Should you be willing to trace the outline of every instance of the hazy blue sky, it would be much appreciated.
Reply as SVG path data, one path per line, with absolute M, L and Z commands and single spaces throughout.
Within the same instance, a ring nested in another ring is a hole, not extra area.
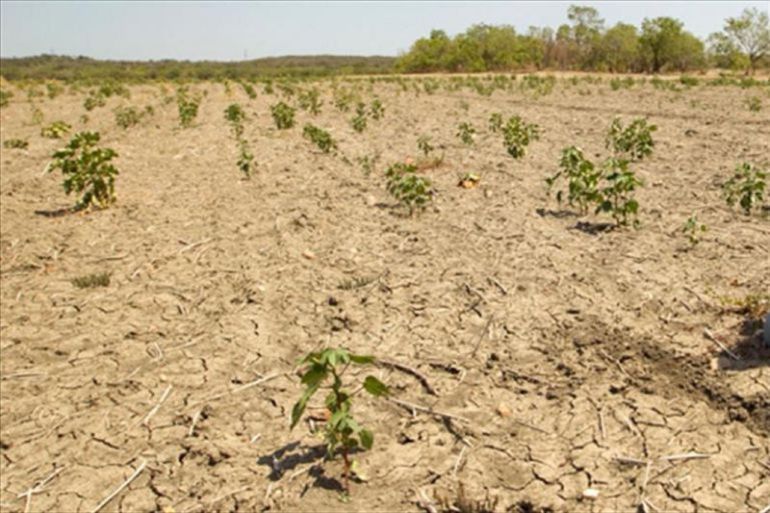
M 649 2 L 555 2 L 267 2 L 164 2 L 52 1 L 1 1 L 0 6 L 0 55 L 7 57 L 53 53 L 63 55 L 83 55 L 96 58 L 145 60 L 162 58 L 228 60 L 295 54 L 394 55 L 409 48 L 411 43 L 434 28 L 442 29 L 453 35 L 464 30 L 473 23 L 510 24 L 523 32 L 531 25 L 556 27 L 566 21 L 566 10 L 571 3 L 595 6 L 609 25 L 621 20 L 638 25 L 644 17 L 671 16 L 682 20 L 688 30 L 702 38 L 722 28 L 724 18 L 738 15 L 746 6 L 768 10 L 768 2 L 725 1 Z

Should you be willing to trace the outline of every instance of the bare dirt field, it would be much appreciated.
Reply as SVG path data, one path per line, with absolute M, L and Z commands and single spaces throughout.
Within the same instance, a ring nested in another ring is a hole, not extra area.
M 349 125 L 353 113 L 334 109 L 328 82 L 322 82 L 324 107 L 317 117 L 298 110 L 296 127 L 277 131 L 269 113 L 279 94 L 249 100 L 237 84 L 229 97 L 221 84 L 193 84 L 192 91 L 208 90 L 193 128 L 179 129 L 175 103 L 163 104 L 159 86 L 132 86 L 130 100 L 112 98 L 82 121 L 84 93 L 37 101 L 47 123 L 62 119 L 78 130 L 99 130 L 103 144 L 118 151 L 117 203 L 109 209 L 54 217 L 37 214 L 73 205 L 75 198 L 63 194 L 60 174 L 43 174 L 52 152 L 67 142 L 42 138 L 22 91 L 0 113 L 0 139 L 29 139 L 28 150 L 1 149 L 0 195 L 0 511 L 92 512 L 114 491 L 103 512 L 346 511 L 440 511 L 461 494 L 477 501 L 489 496 L 496 512 L 600 511 L 759 512 L 770 506 L 770 353 L 735 302 L 770 291 L 770 224 L 766 215 L 747 216 L 725 204 L 720 187 L 740 161 L 766 163 L 770 150 L 769 89 L 697 86 L 681 92 L 657 90 L 649 84 L 616 91 L 602 84 L 558 84 L 548 96 L 517 90 L 482 96 L 467 89 L 416 95 L 391 84 L 361 82 L 364 98 L 380 97 L 386 114 L 359 135 Z M 296 359 L 323 346 L 340 346 L 408 367 L 425 380 L 389 364 L 373 371 L 393 389 L 389 399 L 360 398 L 353 414 L 375 433 L 374 448 L 355 455 L 366 482 L 354 482 L 349 499 L 340 500 L 342 463 L 322 461 L 322 440 L 305 421 L 289 432 L 290 410 L 302 391 Z M 562 147 L 580 145 L 590 157 L 605 155 L 604 133 L 614 117 L 645 117 L 658 126 L 654 155 L 633 166 L 646 185 L 638 191 L 640 229 L 595 230 L 600 216 L 579 217 L 547 196 L 543 178 L 555 172 Z M 445 165 L 424 172 L 438 189 L 433 205 L 420 215 L 406 216 L 384 189 L 383 169 L 417 153 L 417 137 L 429 134 Z M 486 124 L 492 111 L 538 123 L 543 133 L 521 160 L 513 160 Z M 246 135 L 258 163 L 251 180 L 243 180 L 235 164 L 238 154 L 222 112 L 234 100 L 247 108 Z M 301 136 L 306 121 L 329 130 L 345 157 L 323 154 Z M 129 130 L 117 128 L 112 109 L 121 104 L 155 107 L 155 114 Z M 680 229 L 693 212 L 709 229 L 693 249 Z M 70 282 L 80 275 L 109 272 L 109 286 L 79 289 Z M 462 120 L 478 128 L 475 146 L 467 148 L 455 135 Z M 456 185 L 466 171 L 480 175 L 479 186 L 467 190 Z M 381 154 L 373 173 L 364 173 L 356 158 Z M 752 95 L 762 98 L 763 110 L 751 113 L 744 102 Z

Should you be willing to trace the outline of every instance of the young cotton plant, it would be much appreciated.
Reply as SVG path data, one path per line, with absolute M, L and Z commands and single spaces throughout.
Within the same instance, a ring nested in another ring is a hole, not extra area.
M 707 227 L 704 223 L 699 223 L 696 214 L 693 213 L 685 222 L 681 230 L 687 237 L 691 247 L 696 246 L 700 241 L 700 234 L 707 231 Z
M 430 180 L 416 175 L 417 167 L 412 164 L 399 163 L 389 166 L 385 173 L 387 181 L 386 188 L 391 195 L 409 210 L 409 215 L 412 216 L 416 210 L 425 208 L 432 199 L 434 192 Z
M 521 158 L 525 155 L 527 147 L 531 141 L 538 140 L 540 131 L 538 125 L 526 123 L 518 116 L 512 116 L 502 129 L 503 135 L 503 143 L 509 155 L 515 159 Z
M 557 180 L 564 175 L 568 181 L 568 202 L 570 206 L 578 205 L 582 214 L 587 214 L 590 205 L 597 202 L 599 197 L 598 185 L 602 175 L 601 170 L 597 170 L 592 162 L 585 158 L 581 149 L 575 146 L 571 146 L 562 150 L 562 155 L 560 161 L 560 170 L 552 176 L 546 179 L 549 194 Z M 563 191 L 557 191 L 556 200 L 561 204 L 563 197 Z
M 305 124 L 303 131 L 303 136 L 312 142 L 324 153 L 328 153 L 332 150 L 338 149 L 336 143 L 328 132 L 311 124 Z
M 351 120 L 351 125 L 354 130 L 359 133 L 363 132 L 367 126 L 367 118 L 366 105 L 362 102 L 358 102 L 356 109 L 356 114 Z
M 197 116 L 201 100 L 200 96 L 190 96 L 186 88 L 180 88 L 177 93 L 177 105 L 180 124 L 181 128 L 187 128 L 191 127 L 194 121 Z
M 60 139 L 72 130 L 72 126 L 63 121 L 57 121 L 41 129 L 41 136 L 52 139 Z
M 597 204 L 596 213 L 603 212 L 610 213 L 618 226 L 627 225 L 630 218 L 634 218 L 634 225 L 638 224 L 636 217 L 639 207 L 638 201 L 633 197 L 633 193 L 637 187 L 644 184 L 628 167 L 629 161 L 621 159 L 611 158 L 604 162 L 604 173 L 605 186 L 600 190 L 600 194 L 597 198 Z
M 762 203 L 764 199 L 764 194 L 767 187 L 767 178 L 769 174 L 767 170 L 762 170 L 750 163 L 744 162 L 736 166 L 734 176 L 723 185 L 723 189 L 726 201 L 729 206 L 734 206 L 737 202 L 741 207 L 746 215 L 750 215 L 754 206 Z
M 294 118 L 295 114 L 295 109 L 284 102 L 279 102 L 271 107 L 271 114 L 275 123 L 277 128 L 282 130 L 285 129 L 289 129 L 293 127 L 295 122 Z
M 75 210 L 82 210 L 94 204 L 101 208 L 105 208 L 115 201 L 114 184 L 115 176 L 119 174 L 117 169 L 111 162 L 118 154 L 110 148 L 97 148 L 100 138 L 99 132 L 78 132 L 64 148 L 53 153 L 53 161 L 48 168 L 49 173 L 59 168 L 64 176 L 63 186 L 66 194 L 74 192 L 83 194 L 75 206 Z
M 474 127 L 468 122 L 463 122 L 458 125 L 458 130 L 457 135 L 463 143 L 468 146 L 472 146 L 474 143 L 474 139 L 476 131 Z
M 306 390 L 292 408 L 291 430 L 298 424 L 310 400 L 322 387 L 325 383 L 330 381 L 329 391 L 324 401 L 325 406 L 329 413 L 329 418 L 325 426 L 325 436 L 328 459 L 333 459 L 338 449 L 342 453 L 344 468 L 343 474 L 345 491 L 349 492 L 349 477 L 351 469 L 350 452 L 360 448 L 367 450 L 372 448 L 374 440 L 373 432 L 361 426 L 352 416 L 353 400 L 359 392 L 364 391 L 375 397 L 386 396 L 389 392 L 389 388 L 372 374 L 365 377 L 360 388 L 352 392 L 345 389 L 343 377 L 351 365 L 365 366 L 375 363 L 374 357 L 353 354 L 343 348 L 329 348 L 322 351 L 310 353 L 299 362 L 306 365 L 301 381 Z
M 635 119 L 630 123 L 628 127 L 624 128 L 620 119 L 616 117 L 611 124 L 606 137 L 606 148 L 612 151 L 617 158 L 622 158 L 631 161 L 639 161 L 651 155 L 655 144 L 651 134 L 658 129 L 656 125 L 648 125 L 646 119 L 640 118 Z

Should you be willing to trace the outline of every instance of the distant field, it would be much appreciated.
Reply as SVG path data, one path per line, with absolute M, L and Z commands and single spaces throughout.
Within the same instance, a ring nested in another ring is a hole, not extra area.
M 103 512 L 348 511 L 589 512 L 593 511 L 760 512 L 770 504 L 770 348 L 762 346 L 759 319 L 770 303 L 770 190 L 747 214 L 725 202 L 723 186 L 743 161 L 767 170 L 770 153 L 770 85 L 765 77 L 634 77 L 506 74 L 485 76 L 361 77 L 255 83 L 253 95 L 238 81 L 189 83 L 182 96 L 173 83 L 141 84 L 99 92 L 98 85 L 49 87 L 2 81 L 8 104 L 0 109 L 0 140 L 27 142 L 27 149 L 2 147 L 0 165 L 0 511 L 91 511 L 115 490 Z M 302 392 L 296 360 L 321 347 L 343 347 L 387 362 L 368 370 L 391 387 L 390 399 L 356 396 L 353 415 L 376 435 L 372 450 L 353 454 L 363 479 L 352 483 L 350 497 L 341 501 L 342 460 L 323 461 L 323 394 L 309 403 L 315 419 L 288 430 L 292 408 Z M 615 116 L 626 126 L 639 117 L 654 125 L 652 153 L 628 166 L 643 183 L 633 191 L 640 226 L 616 226 L 612 216 L 558 202 L 544 181 L 558 170 L 563 149 L 575 145 L 598 167 L 610 153 L 604 140 Z M 116 203 L 108 208 L 67 212 L 77 198 L 63 194 L 61 173 L 44 173 L 54 151 L 85 130 L 101 133 L 100 145 L 117 151 Z M 412 214 L 386 191 L 385 169 L 410 161 L 434 189 L 425 209 Z M 540 131 L 514 160 L 489 118 L 498 112 L 504 125 L 514 114 Z M 271 114 L 279 100 L 296 109 L 293 127 L 279 131 Z M 303 134 L 308 123 L 327 132 L 337 147 L 325 153 Z M 244 109 L 242 144 L 223 113 L 234 102 Z M 201 101 L 189 128 L 180 128 L 180 97 Z M 73 127 L 59 141 L 40 134 L 56 120 Z M 254 156 L 250 179 L 236 166 L 244 148 Z M 137 110 L 136 124 L 121 129 L 116 114 L 129 108 Z M 307 111 L 313 89 L 318 91 L 318 114 Z M 385 115 L 375 120 L 373 100 L 380 100 Z M 356 116 L 366 121 L 360 133 L 353 128 Z M 49 477 L 33 494 L 19 495 Z

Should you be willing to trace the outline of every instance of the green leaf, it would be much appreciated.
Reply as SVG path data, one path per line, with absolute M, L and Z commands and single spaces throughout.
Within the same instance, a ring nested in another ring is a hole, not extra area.
M 293 429 L 299 421 L 306 407 L 309 400 L 312 396 L 318 389 L 318 385 L 313 387 L 310 387 L 306 390 L 298 401 L 294 406 L 292 412 L 292 420 L 290 429 Z
M 354 363 L 363 365 L 366 364 L 371 364 L 375 362 L 375 358 L 372 356 L 360 355 L 350 354 L 350 360 Z
M 369 393 L 374 396 L 381 396 L 386 395 L 390 392 L 387 386 L 379 380 L 373 376 L 370 375 L 365 378 L 363 385 L 364 389 Z
M 318 363 L 314 363 L 306 373 L 302 377 L 301 382 L 306 385 L 310 387 L 318 387 L 322 381 L 326 378 L 328 372 L 326 367 Z
M 372 432 L 366 429 L 362 428 L 358 434 L 362 445 L 365 449 L 369 450 L 372 448 L 374 440 L 374 436 Z

